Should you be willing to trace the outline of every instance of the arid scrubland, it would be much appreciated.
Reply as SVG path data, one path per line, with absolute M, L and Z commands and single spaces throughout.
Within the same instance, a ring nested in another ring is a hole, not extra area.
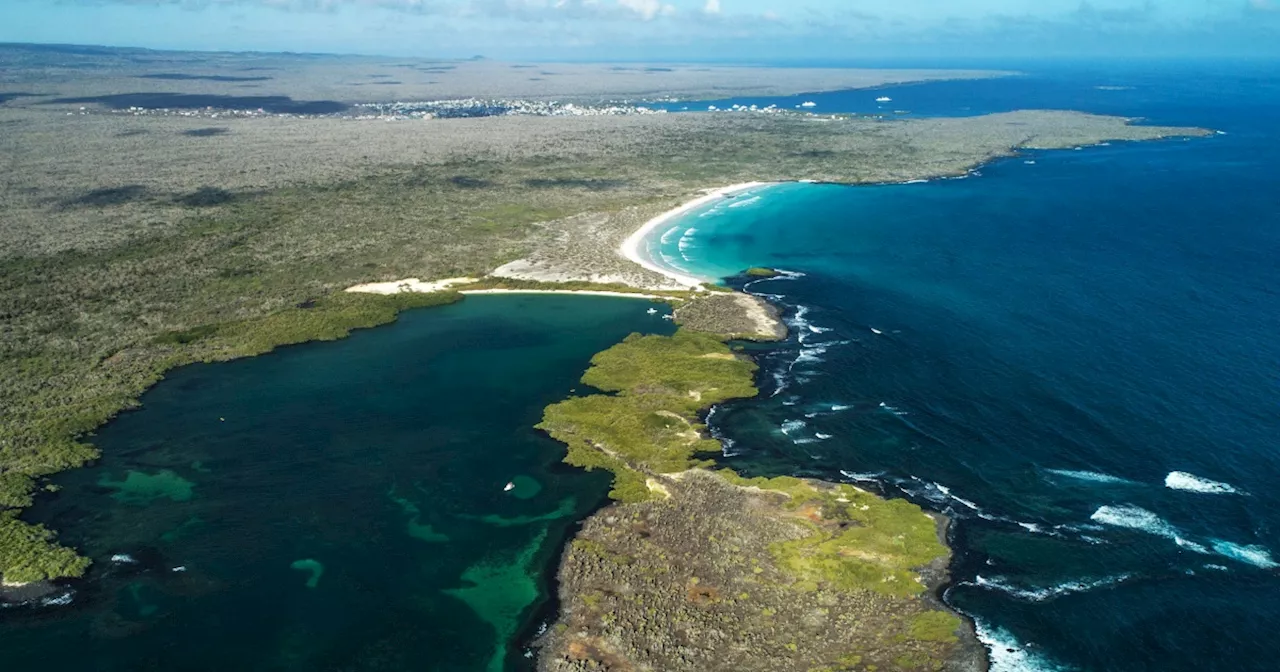
M 86 47 L 47 47 L 39 45 L 0 45 L 1 86 L 16 93 L 67 99 L 155 92 L 235 98 L 282 97 L 293 103 L 351 103 L 469 98 L 518 98 L 588 102 L 669 98 L 704 100 L 747 95 L 774 96 L 925 81 L 1000 76 L 1008 73 L 976 70 L 783 68 L 696 64 L 504 63 L 479 58 L 466 61 L 300 54 L 177 52 Z
M 362 72 L 370 99 L 386 99 L 394 89 L 363 59 L 280 63 L 243 55 L 230 66 L 218 56 L 115 52 L 96 66 L 92 54 L 12 61 L 0 79 L 0 340 L 0 576 L 12 583 L 81 573 L 86 564 L 18 517 L 48 475 L 93 459 L 92 430 L 121 410 L 173 366 L 261 353 L 279 344 L 342 336 L 349 329 L 388 321 L 399 308 L 437 300 L 338 295 L 345 286 L 379 280 L 483 275 L 517 260 L 515 278 L 653 283 L 656 279 L 615 254 L 619 242 L 642 221 L 705 188 L 747 180 L 818 180 L 856 183 L 953 175 L 1022 147 L 1063 147 L 1116 139 L 1147 139 L 1199 131 L 1127 125 L 1124 120 L 1063 112 L 1024 112 L 963 119 L 892 121 L 793 115 L 685 114 L 602 117 L 496 117 L 405 122 L 276 116 L 237 118 L 134 117 L 92 104 L 52 103 L 55 97 L 83 97 L 155 90 L 198 94 L 257 86 L 262 93 L 314 100 Z M 864 84 L 883 74 L 823 72 L 823 86 L 802 71 L 715 74 L 692 85 L 694 73 L 594 68 L 615 83 L 609 95 L 688 94 L 709 81 L 761 93 Z M 484 62 L 402 66 L 437 82 L 424 95 L 489 95 L 488 86 L 509 88 L 506 95 L 584 95 L 599 83 L 584 74 L 572 85 L 512 84 L 510 73 L 529 69 Z M 488 81 L 469 68 L 505 73 Z

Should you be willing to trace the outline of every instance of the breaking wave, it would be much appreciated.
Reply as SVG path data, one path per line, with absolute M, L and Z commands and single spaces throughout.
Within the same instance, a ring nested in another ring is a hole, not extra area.
M 1067 478 L 1097 483 L 1112 484 L 1132 484 L 1133 482 L 1123 478 L 1102 473 L 1082 470 L 1050 469 L 1044 470 L 1048 473 Z
M 1098 508 L 1089 518 L 1093 521 L 1108 525 L 1141 531 L 1175 540 L 1179 538 L 1179 533 L 1172 525 L 1156 514 L 1140 507 L 1129 505 L 1106 505 Z
M 1154 513 L 1133 505 L 1119 505 L 1115 506 L 1102 506 L 1091 516 L 1092 520 L 1109 525 L 1137 530 L 1172 540 L 1178 546 L 1196 553 L 1207 555 L 1213 553 L 1236 561 L 1263 569 L 1274 569 L 1280 566 L 1272 557 L 1268 549 L 1260 545 L 1246 545 L 1219 539 L 1209 539 L 1203 543 L 1190 539 L 1175 527 Z
M 1220 540 L 1215 540 L 1211 542 L 1214 551 L 1223 556 L 1264 569 L 1274 569 L 1280 566 L 1272 557 L 1267 549 L 1259 545 L 1242 545 Z
M 1067 672 L 1071 669 L 1053 662 L 1022 644 L 1008 631 L 997 626 L 993 626 L 979 619 L 975 619 L 975 628 L 978 638 L 988 650 L 990 663 L 989 672 Z
M 820 363 L 825 360 L 818 356 L 827 352 L 827 346 L 810 346 L 801 349 L 795 361 L 796 364 L 805 363 Z
M 1166 488 L 1208 494 L 1239 494 L 1238 490 L 1231 485 L 1199 477 L 1186 472 L 1176 471 L 1168 473 L 1164 482 Z
M 681 236 L 677 244 L 677 248 L 685 260 L 689 262 L 688 250 L 695 248 L 694 241 L 694 237 L 697 232 L 697 228 L 689 228 Z
M 806 427 L 806 423 L 801 420 L 789 420 L 782 423 L 780 430 L 784 435 L 790 436 L 794 433 Z
M 884 476 L 883 472 L 869 473 L 863 473 L 844 470 L 840 470 L 840 472 L 844 477 L 853 481 L 862 482 L 878 482 Z
M 1072 594 L 1082 593 L 1101 588 L 1111 587 L 1132 579 L 1133 575 L 1127 573 L 1109 577 L 1081 579 L 1063 582 L 1049 587 L 1026 587 L 1017 585 L 1001 578 L 988 578 L 980 575 L 976 576 L 972 584 L 986 589 L 999 591 L 1024 601 L 1041 602 Z

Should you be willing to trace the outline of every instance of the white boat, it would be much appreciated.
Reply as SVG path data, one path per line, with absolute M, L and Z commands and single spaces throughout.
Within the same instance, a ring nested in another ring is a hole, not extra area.
M 890 102 L 893 100 L 889 97 L 885 96 L 881 96 L 881 97 L 876 98 L 876 102 L 881 103 L 885 103 Z
M 812 108 L 817 106 L 816 102 L 810 101 L 806 101 L 801 104 L 800 107 L 805 108 Z
M 512 490 L 516 487 L 514 483 L 515 482 L 508 482 L 504 487 L 504 492 L 508 492 Z
M 657 309 L 653 308 L 649 308 L 646 312 L 650 315 L 656 314 L 658 312 Z

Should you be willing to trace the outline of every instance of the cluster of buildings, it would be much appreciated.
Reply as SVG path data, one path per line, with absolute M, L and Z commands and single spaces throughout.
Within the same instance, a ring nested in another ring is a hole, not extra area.
M 313 115 L 269 112 L 261 108 L 240 110 L 210 107 L 194 109 L 174 108 L 149 108 L 133 106 L 124 109 L 116 110 L 116 112 L 133 116 L 172 116 L 215 119 L 222 118 L 264 117 L 268 116 L 295 117 L 326 116 L 328 115 Z M 80 107 L 80 114 L 86 114 L 85 107 Z
M 542 116 L 599 116 L 652 114 L 665 113 L 666 110 L 627 104 L 583 105 L 553 101 L 460 99 L 432 101 L 356 104 L 354 108 L 362 112 L 355 115 L 356 119 L 383 119 L 388 120 L 479 117 L 509 115 Z

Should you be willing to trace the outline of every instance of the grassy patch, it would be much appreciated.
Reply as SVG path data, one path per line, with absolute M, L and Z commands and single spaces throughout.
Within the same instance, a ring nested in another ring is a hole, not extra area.
M 729 480 L 737 485 L 776 491 L 788 496 L 787 509 L 796 512 L 796 520 L 811 528 L 813 533 L 803 538 L 774 544 L 770 549 L 779 566 L 803 583 L 819 583 L 826 587 L 849 591 L 870 590 L 892 596 L 911 596 L 921 594 L 925 589 L 916 570 L 945 555 L 948 551 L 938 538 L 935 521 L 919 507 L 904 500 L 887 500 L 850 485 L 840 485 L 827 489 L 819 489 L 798 478 L 788 477 L 744 479 L 726 471 Z
M 952 643 L 958 641 L 956 633 L 962 624 L 958 616 L 950 613 L 939 611 L 930 611 L 917 614 L 912 619 L 909 630 L 910 637 L 919 640 Z
M 603 468 L 616 474 L 611 497 L 626 502 L 645 501 L 653 496 L 646 483 L 646 474 L 676 472 L 711 463 L 696 459 L 697 454 L 718 451 L 720 443 L 704 435 L 705 427 L 697 421 L 698 410 L 729 399 L 755 396 L 753 381 L 756 365 L 733 356 L 728 346 L 714 336 L 682 330 L 670 337 L 632 335 L 619 344 L 596 355 L 581 381 L 610 394 L 573 397 L 548 407 L 538 427 L 569 446 L 565 462 L 588 469 Z

